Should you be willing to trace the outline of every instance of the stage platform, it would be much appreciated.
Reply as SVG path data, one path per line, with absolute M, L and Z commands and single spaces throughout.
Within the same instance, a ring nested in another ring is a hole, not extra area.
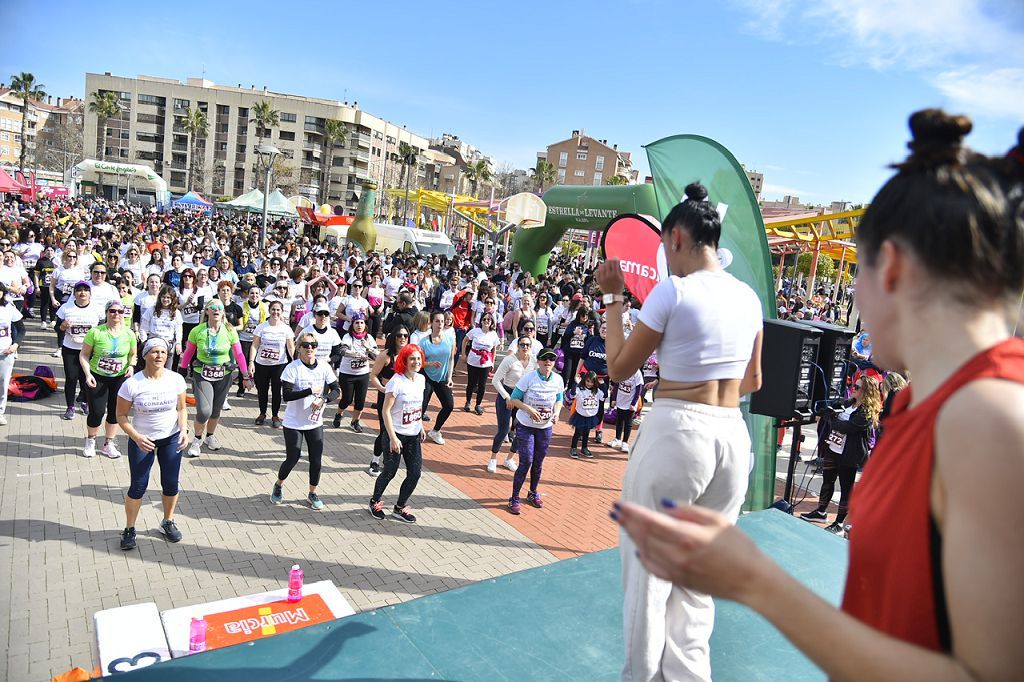
M 620 566 L 617 550 L 606 550 L 318 625 L 258 641 L 159 664 L 126 674 L 124 679 L 141 681 L 268 680 L 459 680 L 464 681 L 529 680 L 617 680 L 622 661 Z M 712 647 L 714 679 L 721 681 L 825 680 L 825 676 L 760 617 L 735 603 L 719 601 Z M 743 516 L 739 524 L 767 553 L 809 587 L 833 603 L 838 603 L 846 571 L 846 541 L 812 525 L 772 509 Z

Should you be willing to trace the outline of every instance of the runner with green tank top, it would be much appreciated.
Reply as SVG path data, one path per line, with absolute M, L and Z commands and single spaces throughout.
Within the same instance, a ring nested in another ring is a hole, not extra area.
M 79 359 L 85 382 L 88 402 L 87 435 L 82 456 L 95 457 L 95 438 L 106 413 L 105 442 L 101 452 L 107 457 L 116 458 L 121 455 L 114 442 L 117 428 L 116 407 L 118 391 L 124 379 L 132 374 L 137 351 L 135 335 L 124 321 L 126 308 L 118 299 L 107 303 L 105 312 L 106 322 L 88 330 L 83 339 Z
M 204 442 L 210 450 L 217 450 L 221 447 L 214 434 L 218 424 L 220 414 L 228 393 L 236 363 L 242 374 L 245 388 L 251 387 L 246 360 L 236 330 L 224 320 L 225 308 L 221 299 L 213 299 L 204 306 L 205 321 L 190 331 L 181 364 L 181 368 L 192 367 L 193 392 L 196 399 L 195 436 L 186 455 L 190 457 L 199 457 Z

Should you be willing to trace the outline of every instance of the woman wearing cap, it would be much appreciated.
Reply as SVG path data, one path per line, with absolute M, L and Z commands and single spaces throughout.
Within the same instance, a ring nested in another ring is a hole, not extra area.
M 131 479 L 131 483 L 125 497 L 126 525 L 121 535 L 120 548 L 127 551 L 136 548 L 136 523 L 148 485 L 150 474 L 154 461 L 159 462 L 163 513 L 160 531 L 171 542 L 179 542 L 183 537 L 173 520 L 179 491 L 178 483 L 182 452 L 188 442 L 185 380 L 178 374 L 167 370 L 168 346 L 162 338 L 153 336 L 143 344 L 144 367 L 122 383 L 118 391 L 116 413 L 118 423 L 129 438 L 127 453 Z M 129 421 L 131 411 L 134 418 Z
M 406 523 L 416 523 L 416 517 L 409 511 L 408 502 L 416 487 L 421 474 L 422 462 L 421 444 L 425 437 L 421 419 L 422 404 L 425 382 L 423 375 L 419 373 L 423 363 L 422 351 L 415 344 L 408 344 L 399 351 L 395 364 L 395 373 L 387 383 L 382 411 L 387 443 L 384 455 L 384 467 L 375 484 L 373 494 L 369 502 L 369 513 L 375 518 L 381 520 L 385 519 L 384 504 L 382 498 L 387 487 L 398 471 L 400 459 L 404 460 L 407 472 L 401 486 L 398 499 L 392 510 L 393 517 Z
M 229 391 L 235 364 L 244 377 L 248 377 L 248 366 L 235 328 L 227 323 L 224 317 L 224 304 L 219 298 L 206 303 L 205 310 L 206 322 L 198 325 L 190 332 L 182 358 L 181 367 L 191 367 L 193 374 L 193 392 L 196 399 L 196 414 L 194 426 L 194 438 L 187 454 L 191 457 L 198 457 L 204 444 L 212 451 L 219 450 L 221 446 L 215 436 L 220 414 Z M 244 387 L 251 387 L 251 381 L 245 380 Z
M 363 432 L 359 419 L 365 404 L 365 398 L 369 383 L 370 364 L 376 357 L 378 350 L 376 342 L 367 332 L 365 319 L 361 313 L 355 312 L 350 321 L 350 329 L 341 340 L 341 359 L 339 365 L 339 379 L 341 386 L 341 397 L 333 422 L 334 428 L 339 428 L 344 411 L 351 404 L 353 408 L 350 429 L 357 433 Z
M 317 358 L 318 340 L 314 333 L 303 332 L 297 337 L 298 358 L 287 365 L 282 374 L 283 397 L 287 404 L 283 425 L 283 429 L 286 451 L 286 459 L 282 464 L 272 491 L 271 502 L 276 505 L 283 501 L 283 484 L 300 458 L 302 443 L 304 439 L 310 463 L 309 486 L 307 501 L 312 509 L 319 511 L 324 507 L 316 492 L 319 483 L 323 448 L 323 407 L 339 395 L 338 379 L 326 361 Z
M 82 415 L 86 414 L 88 407 L 85 398 L 85 385 L 79 357 L 86 334 L 104 320 L 104 312 L 91 304 L 91 288 L 88 281 L 83 280 L 74 284 L 72 297 L 59 308 L 56 314 L 58 321 L 58 329 L 62 337 L 61 351 L 64 369 L 66 410 L 62 417 L 66 420 L 74 419 L 76 395 Z
M 85 457 L 96 456 L 95 439 L 106 413 L 105 438 L 101 453 L 112 459 L 121 456 L 115 442 L 117 423 L 117 395 L 123 381 L 133 373 L 137 352 L 136 337 L 124 320 L 127 310 L 119 301 L 111 301 L 106 304 L 106 322 L 90 329 L 83 339 L 79 359 L 85 381 L 88 404 L 87 425 L 87 434 L 83 451 Z
M 316 350 L 316 357 L 325 362 L 335 371 L 341 360 L 342 350 L 341 346 L 342 340 L 336 329 L 330 325 L 330 311 L 328 303 L 321 296 L 319 301 L 313 305 L 312 314 L 312 323 L 302 328 L 301 333 L 310 333 L 314 335 L 318 343 Z
M 716 252 L 721 232 L 720 217 L 702 185 L 694 183 L 686 187 L 686 199 L 671 210 L 663 223 L 662 239 L 671 276 L 654 288 L 642 307 L 636 329 L 625 340 L 623 332 L 623 276 L 617 259 L 604 264 L 596 271 L 607 312 L 606 364 L 612 381 L 622 381 L 634 375 L 656 348 L 661 378 L 656 398 L 635 439 L 623 484 L 623 499 L 654 509 L 664 497 L 716 510 L 735 523 L 747 489 L 751 443 L 739 406 L 740 397 L 760 388 L 762 306 L 754 290 L 725 271 Z M 627 534 L 620 534 L 623 567 L 626 662 L 623 679 L 710 679 L 708 644 L 714 621 L 714 605 L 709 595 L 675 587 L 644 569 Z
M 284 304 L 279 300 L 274 300 L 268 306 L 269 319 L 257 326 L 253 333 L 253 342 L 250 349 L 249 360 L 254 366 L 254 380 L 258 391 L 259 413 L 254 425 L 261 426 L 266 420 L 268 397 L 271 397 L 272 418 L 271 426 L 278 429 L 281 425 L 279 414 L 281 402 L 281 375 L 290 358 L 294 356 L 294 333 L 284 318 Z
M 5 387 L 0 393 L 0 426 L 7 425 L 7 419 L 5 415 L 7 402 L 7 391 L 17 357 L 17 352 L 23 331 L 19 323 L 23 317 L 21 311 L 14 305 L 7 301 L 7 295 L 6 286 L 0 283 L 0 386 Z
M 509 405 L 514 388 L 522 377 L 536 368 L 537 364 L 532 346 L 534 341 L 526 336 L 516 340 L 516 351 L 505 356 L 495 372 L 491 382 L 497 393 L 495 410 L 497 425 L 497 431 L 492 442 L 491 458 L 486 469 L 491 473 L 495 473 L 497 469 L 497 456 L 514 424 L 515 412 Z M 512 451 L 504 461 L 505 467 L 515 472 L 516 467 L 514 454 L 518 447 L 513 446 Z
M 517 409 L 516 439 L 520 461 L 514 476 L 512 492 L 508 506 L 511 513 L 517 515 L 521 513 L 520 492 L 528 473 L 530 477 L 528 500 L 535 507 L 542 508 L 543 504 L 538 488 L 541 477 L 543 462 L 549 448 L 553 427 L 558 418 L 558 412 L 563 398 L 564 384 L 560 376 L 553 371 L 556 353 L 553 349 L 545 348 L 538 354 L 536 371 L 525 373 L 515 386 L 507 402 L 508 406 Z

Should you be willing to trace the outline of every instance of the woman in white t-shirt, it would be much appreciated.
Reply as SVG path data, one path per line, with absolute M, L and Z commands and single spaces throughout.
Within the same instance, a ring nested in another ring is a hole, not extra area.
M 0 387 L 4 387 L 0 394 L 0 426 L 7 425 L 7 419 L 5 415 L 7 400 L 7 391 L 17 357 L 18 345 L 22 332 L 22 327 L 20 323 L 23 317 L 21 311 L 6 300 L 7 293 L 5 285 L 0 284 Z
M 177 292 L 168 285 L 162 285 L 151 308 L 144 308 L 141 314 L 141 319 L 139 327 L 139 340 L 141 344 L 153 336 L 162 338 L 168 345 L 168 363 L 172 369 L 176 369 L 176 359 L 182 354 L 183 336 L 183 319 L 178 307 L 178 299 Z
M 163 517 L 159 530 L 171 542 L 178 542 L 183 538 L 173 519 L 179 491 L 178 482 L 182 453 L 188 442 L 186 399 L 186 385 L 182 376 L 167 369 L 168 345 L 162 338 L 153 336 L 143 345 L 144 369 L 124 381 L 118 391 L 116 414 L 118 423 L 129 438 L 127 454 L 131 478 L 131 483 L 125 498 L 126 525 L 121 536 L 121 550 L 130 550 L 136 547 L 135 525 L 149 481 L 150 472 L 154 461 L 159 461 L 162 495 Z M 134 412 L 133 420 L 129 421 L 129 412 Z
M 404 460 L 407 472 L 400 489 L 399 497 L 392 511 L 393 518 L 406 523 L 416 523 L 416 517 L 409 512 L 408 502 L 415 489 L 421 474 L 422 462 L 422 443 L 425 437 L 421 418 L 426 379 L 419 373 L 423 364 L 423 354 L 420 348 L 413 344 L 406 344 L 399 352 L 395 362 L 395 373 L 386 384 L 382 412 L 387 441 L 387 446 L 384 453 L 383 470 L 377 478 L 369 505 L 369 512 L 375 518 L 382 521 L 385 517 L 383 495 L 388 485 L 397 473 L 400 459 Z
M 254 380 L 257 388 L 259 409 L 259 414 L 254 423 L 259 427 L 265 423 L 267 414 L 268 396 L 271 397 L 272 419 L 271 426 L 278 429 L 282 424 L 279 414 L 282 397 L 281 375 L 290 358 L 294 356 L 294 333 L 283 317 L 285 307 L 281 301 L 275 300 L 268 305 L 268 319 L 256 327 L 253 333 L 253 339 L 248 360 L 254 370 Z
M 629 502 L 657 510 L 664 498 L 717 510 L 735 523 L 747 490 L 751 443 L 739 406 L 741 397 L 760 388 L 760 352 L 762 333 L 762 306 L 754 290 L 723 270 L 717 251 L 721 230 L 721 220 L 704 187 L 695 182 L 686 188 L 686 199 L 672 209 L 663 222 L 661 238 L 671 276 L 657 285 L 643 303 L 637 326 L 626 341 L 623 332 L 623 276 L 618 259 L 606 262 L 595 273 L 607 311 L 606 360 L 611 381 L 629 380 L 657 348 L 661 379 L 653 406 L 639 430 L 625 474 L 622 497 Z M 709 595 L 673 585 L 652 575 L 641 563 L 628 533 L 619 533 L 623 567 L 626 658 L 623 679 L 710 679 L 709 641 L 714 621 L 714 605 Z
M 360 422 L 361 413 L 365 406 L 365 399 L 369 384 L 369 373 L 378 351 L 376 340 L 371 338 L 367 330 L 366 321 L 360 313 L 355 313 L 351 320 L 351 327 L 341 340 L 341 355 L 338 372 L 338 377 L 342 390 L 341 397 L 333 421 L 334 427 L 339 429 L 345 409 L 352 405 L 352 417 L 349 428 L 358 434 L 363 432 Z
M 473 409 L 479 416 L 484 413 L 482 402 L 490 369 L 494 365 L 495 351 L 500 342 L 498 335 L 495 330 L 495 318 L 486 314 L 481 316 L 479 326 L 470 331 L 466 336 L 464 344 L 467 361 L 467 374 L 466 401 L 463 409 L 466 413 L 471 411 L 470 403 L 474 393 L 476 405 Z
M 58 328 L 63 334 L 61 350 L 65 375 L 65 389 L 66 411 L 62 418 L 68 420 L 74 419 L 76 392 L 81 413 L 85 414 L 87 410 L 83 372 L 79 360 L 82 344 L 88 331 L 102 322 L 105 316 L 104 311 L 91 303 L 91 288 L 88 281 L 81 281 L 73 285 L 73 296 L 57 310 Z
M 317 358 L 318 339 L 316 334 L 304 332 L 298 336 L 298 358 L 287 365 L 281 375 L 283 398 L 287 404 L 283 425 L 286 454 L 286 458 L 279 469 L 278 476 L 272 490 L 271 501 L 275 505 L 283 502 L 283 484 L 300 458 L 302 443 L 304 439 L 310 463 L 309 488 L 307 502 L 313 510 L 320 511 L 325 506 L 316 493 L 320 477 L 323 447 L 323 417 L 324 407 L 336 398 L 340 391 L 337 378 L 327 362 Z

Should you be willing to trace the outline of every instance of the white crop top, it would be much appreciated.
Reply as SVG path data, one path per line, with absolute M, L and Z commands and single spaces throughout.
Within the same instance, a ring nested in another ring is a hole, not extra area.
M 724 271 L 701 270 L 685 277 L 671 276 L 657 285 L 643 303 L 639 316 L 640 322 L 663 335 L 657 351 L 661 379 L 680 382 L 692 382 L 725 379 L 743 379 L 751 355 L 756 334 L 763 328 L 762 306 L 755 292 L 747 285 Z

